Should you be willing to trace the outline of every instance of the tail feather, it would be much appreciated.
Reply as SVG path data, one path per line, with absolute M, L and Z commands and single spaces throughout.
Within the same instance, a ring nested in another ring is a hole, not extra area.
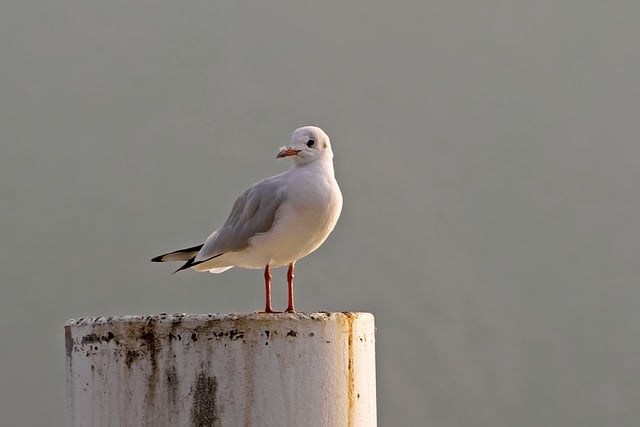
M 188 248 L 182 249 L 161 255 L 155 257 L 150 260 L 153 262 L 158 262 L 181 261 L 187 261 L 195 257 L 201 248 L 202 248 L 203 244 L 201 244 Z
M 155 257 L 150 260 L 154 262 L 185 261 L 185 263 L 172 273 L 174 274 L 180 271 L 196 266 L 223 255 L 223 253 L 218 254 L 203 260 L 196 261 L 196 257 L 198 253 L 203 246 L 203 243 L 189 248 L 182 249 L 161 255 Z M 220 270 L 215 272 L 221 272 L 232 267 L 224 267 L 219 269 L 214 268 L 210 270 Z
M 186 263 L 173 272 L 173 274 L 190 268 L 204 263 L 220 256 L 224 253 L 220 253 L 209 258 L 203 260 L 197 261 L 195 259 L 195 255 L 187 260 Z

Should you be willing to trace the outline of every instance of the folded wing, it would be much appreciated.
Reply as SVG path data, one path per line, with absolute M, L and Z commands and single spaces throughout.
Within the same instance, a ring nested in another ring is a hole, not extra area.
M 209 236 L 196 256 L 194 262 L 201 263 L 228 252 L 235 252 L 240 251 L 248 247 L 250 238 L 258 234 L 266 232 L 272 227 L 277 215 L 278 210 L 285 199 L 285 192 L 279 175 L 263 180 L 255 184 L 238 197 L 233 206 L 231 212 L 223 226 L 216 230 Z

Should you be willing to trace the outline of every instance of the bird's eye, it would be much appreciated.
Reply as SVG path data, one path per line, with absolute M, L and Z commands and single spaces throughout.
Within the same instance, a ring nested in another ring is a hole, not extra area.
M 307 146 L 310 147 L 311 147 L 315 144 L 315 140 L 313 139 L 309 139 L 307 142 Z

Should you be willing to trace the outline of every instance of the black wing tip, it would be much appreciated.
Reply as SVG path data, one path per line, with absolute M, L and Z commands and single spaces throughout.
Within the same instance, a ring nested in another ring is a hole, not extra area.
M 203 247 L 204 243 L 202 243 L 191 247 L 182 249 L 175 251 L 163 254 L 155 257 L 150 260 L 152 262 L 165 262 L 164 258 L 169 255 L 184 253 L 194 252 L 198 251 Z
M 172 274 L 175 274 L 179 272 L 190 268 L 200 264 L 204 263 L 220 256 L 224 254 L 225 253 L 221 253 L 208 258 L 203 260 L 197 261 L 195 261 L 195 256 L 187 261 L 187 262 L 173 272 Z
M 194 265 L 195 263 L 194 264 L 195 257 L 192 258 L 188 260 L 188 261 L 173 272 L 172 275 L 184 270 L 188 269 Z

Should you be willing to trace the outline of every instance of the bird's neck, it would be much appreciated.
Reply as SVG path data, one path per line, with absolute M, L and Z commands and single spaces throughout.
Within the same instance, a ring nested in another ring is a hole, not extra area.
M 302 164 L 296 165 L 296 168 L 301 171 L 308 171 L 319 170 L 323 171 L 333 177 L 334 175 L 334 169 L 333 162 L 331 158 L 321 158 L 314 161 Z

